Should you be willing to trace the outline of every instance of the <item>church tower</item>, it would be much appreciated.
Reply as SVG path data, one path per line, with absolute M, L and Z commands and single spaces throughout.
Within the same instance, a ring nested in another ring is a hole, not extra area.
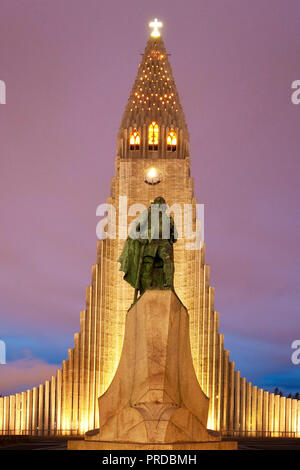
M 219 331 L 219 313 L 214 310 L 214 288 L 209 285 L 209 267 L 205 262 L 205 243 L 191 250 L 191 234 L 186 232 L 186 227 L 192 224 L 192 232 L 196 231 L 197 224 L 196 215 L 197 201 L 194 196 L 193 183 L 190 173 L 190 150 L 188 129 L 166 49 L 158 28 L 162 25 L 156 20 L 152 24 L 153 30 L 147 44 L 122 118 L 117 140 L 115 163 L 115 175 L 112 179 L 110 196 L 106 201 L 116 209 L 116 217 L 112 225 L 117 237 L 99 240 L 97 246 L 97 261 L 92 267 L 92 281 L 86 292 L 86 309 L 80 313 L 80 332 L 74 334 L 74 347 L 68 350 L 68 357 L 54 376 L 38 387 L 10 396 L 0 398 L 0 433 L 29 434 L 81 433 L 99 427 L 98 398 L 108 388 L 117 368 L 122 348 L 126 313 L 133 300 L 133 289 L 123 280 L 118 261 L 127 233 L 128 224 L 136 215 L 142 204 L 147 207 L 156 196 L 163 196 L 169 205 L 181 215 L 175 222 L 182 227 L 181 237 L 174 246 L 175 268 L 175 291 L 189 312 L 191 349 L 195 371 L 202 390 L 209 398 L 208 428 L 222 431 L 229 434 L 260 435 L 276 436 L 286 432 L 300 436 L 300 401 L 278 396 L 258 388 L 241 376 L 229 358 L 229 351 L 224 349 L 224 337 Z

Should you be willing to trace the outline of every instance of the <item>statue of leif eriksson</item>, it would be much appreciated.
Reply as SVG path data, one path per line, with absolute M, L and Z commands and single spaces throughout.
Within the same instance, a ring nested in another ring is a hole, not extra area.
M 166 201 L 161 197 L 156 197 L 148 209 L 141 213 L 132 224 L 130 231 L 119 260 L 121 264 L 120 270 L 124 272 L 124 278 L 135 290 L 134 302 L 137 300 L 138 294 L 142 295 L 147 289 L 169 289 L 173 290 L 174 268 L 173 245 L 177 239 L 177 233 L 173 218 L 166 212 L 167 208 Z

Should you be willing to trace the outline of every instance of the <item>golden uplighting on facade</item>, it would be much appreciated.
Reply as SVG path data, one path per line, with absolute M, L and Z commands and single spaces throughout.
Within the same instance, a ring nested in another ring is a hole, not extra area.
M 146 170 L 144 179 L 146 183 L 153 185 L 159 183 L 161 180 L 161 175 L 158 169 L 154 167 L 152 167 Z

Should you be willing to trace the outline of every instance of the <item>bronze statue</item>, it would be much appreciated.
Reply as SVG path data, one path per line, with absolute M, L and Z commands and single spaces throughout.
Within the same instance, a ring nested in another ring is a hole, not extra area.
M 135 290 L 134 302 L 137 300 L 138 292 L 141 296 L 145 290 L 152 289 L 169 289 L 173 290 L 174 266 L 173 245 L 177 240 L 177 233 L 173 218 L 166 213 L 167 206 L 163 197 L 156 197 L 147 210 L 141 213 L 139 217 L 133 223 L 119 260 L 121 264 L 120 270 L 124 272 L 124 278 Z

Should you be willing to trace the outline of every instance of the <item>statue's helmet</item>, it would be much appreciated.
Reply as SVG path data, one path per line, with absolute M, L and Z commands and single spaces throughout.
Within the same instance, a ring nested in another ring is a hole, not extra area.
M 160 196 L 158 197 L 156 197 L 153 202 L 153 204 L 162 205 L 166 205 L 166 202 L 164 198 Z

